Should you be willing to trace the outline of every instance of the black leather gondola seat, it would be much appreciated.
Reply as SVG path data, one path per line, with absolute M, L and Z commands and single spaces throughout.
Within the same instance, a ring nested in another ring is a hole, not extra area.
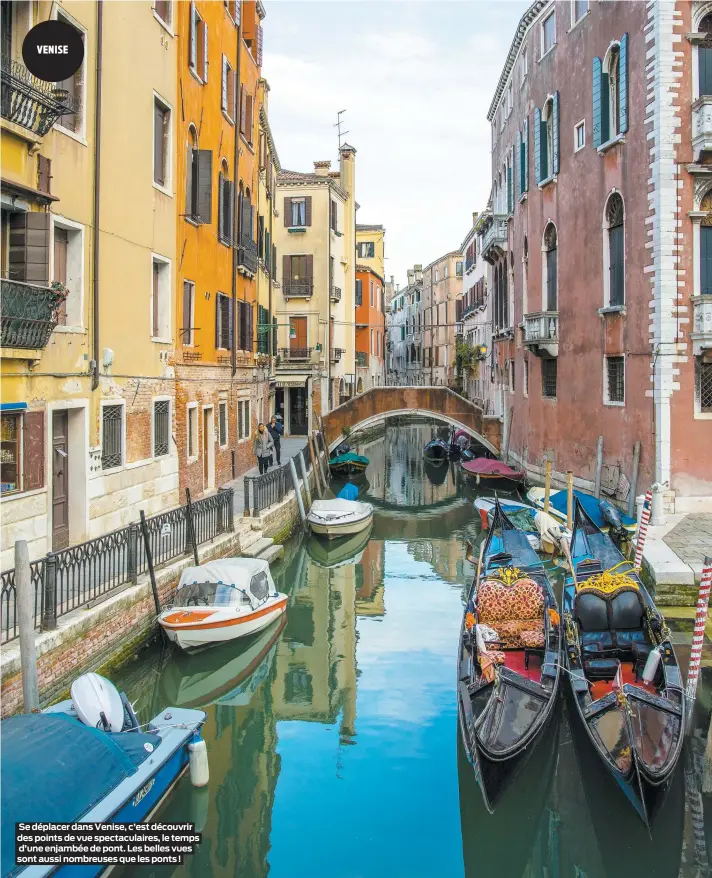
M 614 650 L 613 639 L 609 629 L 609 623 L 607 602 L 596 594 L 588 593 L 576 594 L 574 605 L 574 612 L 580 631 L 580 638 L 584 657 L 589 657 L 606 653 Z

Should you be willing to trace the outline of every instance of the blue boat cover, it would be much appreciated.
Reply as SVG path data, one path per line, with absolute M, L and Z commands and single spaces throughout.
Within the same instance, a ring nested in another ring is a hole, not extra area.
M 339 492 L 337 495 L 337 498 L 349 500 L 356 500 L 359 494 L 359 490 L 357 486 L 352 483 L 347 483 Z
M 357 463 L 365 465 L 369 465 L 369 459 L 361 455 L 349 452 L 333 458 L 329 461 L 330 465 L 346 463 Z
M 572 492 L 579 500 L 585 511 L 597 527 L 601 528 L 608 527 L 608 523 L 604 521 L 599 506 L 599 500 L 594 496 L 575 490 Z M 559 512 L 565 514 L 567 510 L 567 492 L 563 490 L 550 495 L 550 505 Z M 628 516 L 619 510 L 618 511 L 623 525 L 627 526 L 635 524 L 635 519 Z
M 135 773 L 138 767 L 162 741 L 158 735 L 129 732 L 113 735 L 87 726 L 71 716 L 59 713 L 13 716 L 1 722 L 0 731 L 2 736 L 1 759 L 2 784 L 1 795 L 2 825 L 1 835 L 2 853 L 2 877 L 6 878 L 22 868 L 15 865 L 15 823 L 20 822 L 47 822 L 70 823 L 82 817 L 125 779 Z M 148 751 L 144 745 L 149 743 L 153 746 Z

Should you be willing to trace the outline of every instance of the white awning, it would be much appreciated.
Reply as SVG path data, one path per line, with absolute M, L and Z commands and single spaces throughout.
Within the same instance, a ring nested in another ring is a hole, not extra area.
M 276 387 L 279 388 L 300 387 L 304 387 L 308 378 L 311 377 L 311 372 L 302 374 L 276 375 Z

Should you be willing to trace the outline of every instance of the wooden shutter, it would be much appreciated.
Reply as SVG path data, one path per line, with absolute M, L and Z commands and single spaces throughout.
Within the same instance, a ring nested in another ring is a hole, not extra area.
M 557 311 L 557 249 L 555 248 L 546 252 L 547 276 L 547 311 Z
M 600 57 L 593 57 L 592 82 L 592 105 L 593 127 L 593 144 L 596 149 L 603 143 L 602 137 L 602 116 L 601 93 L 602 66 Z
M 235 222 L 235 185 L 234 181 L 228 181 L 227 184 L 229 191 L 228 196 L 229 218 L 229 241 L 234 242 L 236 237 Z
M 619 58 L 619 130 L 621 134 L 628 132 L 628 35 L 626 32 L 621 39 Z
M 160 277 L 159 266 L 157 262 L 153 262 L 153 284 L 152 307 L 152 334 L 155 338 L 160 336 L 159 319 L 159 289 Z
M 263 32 L 262 27 L 259 22 L 256 27 L 256 45 L 257 43 L 256 51 L 257 55 L 256 60 L 258 68 L 262 66 L 263 56 Z
M 224 185 L 224 180 L 222 172 L 219 172 L 218 179 L 218 233 L 219 237 L 223 238 L 225 237 L 224 230 L 224 220 L 223 216 L 224 204 L 224 193 L 223 189 Z
M 38 155 L 38 189 L 42 192 L 49 194 L 51 194 L 51 160 L 42 155 Z
M 307 281 L 311 284 L 313 284 L 313 255 L 307 255 L 306 260 L 306 269 Z
M 240 89 L 240 132 L 244 135 L 246 132 L 246 100 L 247 96 L 245 86 L 241 84 Z
M 705 45 L 698 45 L 699 97 L 712 95 L 712 48 Z
M 8 267 L 10 279 L 32 283 L 49 283 L 50 213 L 32 211 L 25 213 L 14 213 L 10 215 L 10 225 Z
M 254 309 L 252 303 L 246 303 L 247 307 L 247 325 L 248 329 L 247 334 L 247 346 L 246 350 L 253 351 L 254 345 Z
M 712 226 L 700 226 L 700 293 L 703 295 L 712 295 Z
M 265 267 L 267 268 L 268 274 L 271 274 L 271 258 L 272 254 L 271 243 L 271 237 L 269 231 L 264 231 L 264 255 Z
M 601 75 L 600 91 L 601 97 L 600 103 L 601 107 L 601 142 L 606 143 L 610 138 L 610 106 L 609 83 L 609 75 L 604 71 Z
M 554 93 L 553 100 L 552 140 L 553 142 L 553 167 L 550 172 L 555 175 L 559 173 L 560 152 L 559 145 L 559 132 L 560 128 L 559 121 L 559 93 L 558 90 Z
M 154 102 L 154 181 L 161 185 L 165 185 L 164 152 L 164 123 L 165 110 L 156 102 Z
M 291 279 L 291 257 L 287 255 L 283 255 L 283 275 L 282 279 L 284 287 Z
M 515 200 L 522 195 L 521 162 L 521 155 L 522 149 L 520 132 L 517 132 L 517 136 L 514 149 L 514 164 L 515 186 Z
M 284 197 L 284 227 L 290 227 L 292 222 L 292 199 L 289 197 Z
M 189 51 L 189 66 L 196 69 L 197 53 L 196 13 L 195 5 L 192 1 L 190 4 L 190 28 Z
M 202 22 L 203 34 L 203 70 L 202 75 L 204 83 L 207 83 L 208 79 L 208 27 L 207 22 L 203 20 Z
M 200 224 L 210 224 L 212 217 L 212 150 L 197 150 L 197 219 Z
M 312 196 L 305 196 L 305 226 L 311 226 L 312 214 Z
M 215 299 L 216 304 L 215 311 L 215 345 L 217 349 L 222 348 L 221 337 L 221 330 L 222 326 L 221 319 L 221 310 L 222 294 L 216 294 Z
M 507 197 L 507 210 L 508 214 L 513 212 L 513 202 L 512 179 L 512 171 L 511 164 L 508 163 L 506 169 Z
M 609 228 L 610 289 L 610 305 L 624 305 L 624 229 L 623 224 Z M 712 260 L 712 250 L 710 250 L 710 257 Z M 712 274 L 709 274 L 710 280 L 712 280 Z
M 234 342 L 234 304 L 232 299 L 227 299 L 228 311 L 228 346 L 229 350 L 233 350 Z
M 67 265 L 68 235 L 67 230 L 54 226 L 54 253 L 53 280 L 66 285 L 67 279 Z M 66 325 L 66 296 L 62 301 L 57 311 L 58 321 L 59 325 Z
M 539 108 L 535 108 L 534 113 L 534 148 L 535 156 L 534 160 L 535 168 L 535 181 L 538 185 L 542 180 L 541 167 L 541 112 Z
M 523 187 L 523 191 L 528 193 L 529 185 L 529 151 L 529 122 L 527 117 L 524 122 L 523 147 L 523 167 L 522 171 Z
M 264 220 L 262 216 L 258 214 L 257 233 L 257 242 L 258 256 L 260 259 L 264 259 Z
M 45 457 L 44 442 L 44 429 L 45 415 L 43 411 L 24 413 L 23 432 L 23 490 L 28 491 L 44 487 L 44 461 Z
M 274 244 L 272 247 L 272 279 L 276 281 L 277 279 L 277 248 Z
M 221 91 L 221 107 L 224 113 L 228 111 L 228 101 L 227 64 L 227 60 L 223 54 L 222 59 L 222 68 Z

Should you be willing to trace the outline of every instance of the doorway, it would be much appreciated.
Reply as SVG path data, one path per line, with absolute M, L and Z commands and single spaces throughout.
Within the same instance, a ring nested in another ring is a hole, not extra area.
M 298 435 L 303 436 L 307 435 L 308 429 L 308 417 L 306 401 L 306 389 L 303 387 L 293 387 L 289 389 L 290 407 L 290 416 L 289 429 L 290 435 Z
M 202 448 L 203 468 L 203 481 L 204 491 L 212 490 L 215 486 L 215 459 L 214 454 L 215 444 L 213 410 L 212 406 L 203 409 L 203 444 Z
M 306 359 L 308 356 L 307 343 L 307 320 L 306 316 L 300 316 L 296 317 L 290 317 L 290 359 Z
M 52 551 L 56 552 L 67 547 L 69 543 L 69 495 L 68 491 L 69 477 L 69 450 L 68 410 L 57 410 L 52 413 Z

